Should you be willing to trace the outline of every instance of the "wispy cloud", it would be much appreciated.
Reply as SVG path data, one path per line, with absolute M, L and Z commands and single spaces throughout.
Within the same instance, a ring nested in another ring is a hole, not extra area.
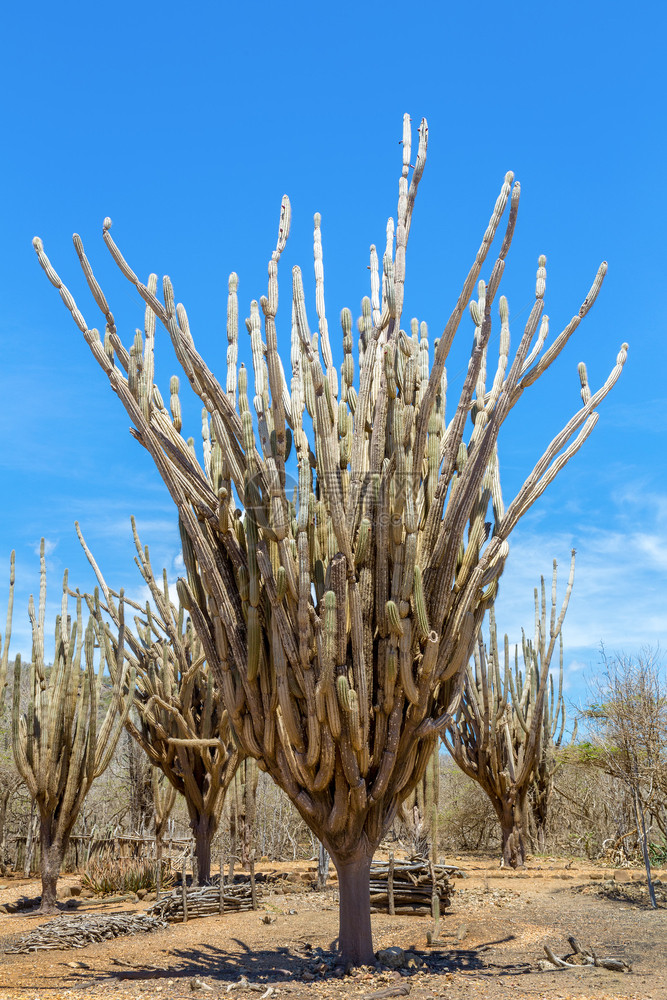
M 44 538 L 44 553 L 46 557 L 50 556 L 55 550 L 59 541 L 46 538 Z M 33 542 L 32 547 L 32 551 L 39 556 L 41 551 L 41 540 L 37 542 Z

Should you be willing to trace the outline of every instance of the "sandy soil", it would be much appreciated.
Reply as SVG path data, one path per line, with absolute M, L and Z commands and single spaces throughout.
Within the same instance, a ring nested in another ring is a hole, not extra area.
M 662 881 L 659 910 L 649 908 L 645 880 L 639 870 L 614 870 L 551 858 L 532 859 L 524 872 L 499 870 L 496 859 L 463 857 L 455 859 L 468 877 L 456 880 L 451 906 L 441 922 L 439 946 L 427 947 L 427 932 L 434 929 L 431 917 L 372 915 L 375 949 L 398 946 L 413 953 L 407 969 L 361 968 L 347 975 L 334 961 L 338 913 L 335 881 L 321 894 L 309 889 L 315 867 L 306 863 L 278 866 L 292 871 L 288 890 L 262 895 L 259 911 L 195 919 L 153 933 L 115 939 L 76 950 L 37 952 L 25 955 L 0 954 L 0 1000 L 58 1000 L 80 998 L 175 1000 L 188 997 L 258 1000 L 272 987 L 274 1000 L 381 997 L 410 995 L 411 1000 L 434 998 L 504 1000 L 667 1000 L 667 873 L 655 873 Z M 632 965 L 632 973 L 612 973 L 599 968 L 543 972 L 537 967 L 546 942 L 560 956 L 570 952 L 569 934 L 599 955 L 621 958 Z M 0 952 L 45 919 L 33 913 L 0 914 Z M 39 894 L 39 882 L 10 878 L 0 879 L 0 905 Z M 139 902 L 106 903 L 80 899 L 70 913 L 141 912 L 146 906 Z M 76 877 L 63 877 L 63 886 L 77 881 Z

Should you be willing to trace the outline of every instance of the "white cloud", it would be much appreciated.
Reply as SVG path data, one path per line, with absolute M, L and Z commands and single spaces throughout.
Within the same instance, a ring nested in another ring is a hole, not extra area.
M 55 550 L 59 542 L 44 538 L 44 552 L 46 557 L 50 556 Z M 41 549 L 41 539 L 40 542 L 32 542 L 32 549 L 39 557 Z

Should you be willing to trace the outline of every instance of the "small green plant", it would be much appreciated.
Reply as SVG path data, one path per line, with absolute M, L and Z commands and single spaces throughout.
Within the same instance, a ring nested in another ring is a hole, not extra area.
M 649 845 L 649 855 L 651 863 L 656 866 L 659 867 L 667 866 L 667 839 L 663 838 L 661 843 L 653 843 Z
M 154 859 L 137 860 L 110 859 L 91 862 L 82 878 L 82 887 L 101 895 L 111 895 L 136 892 L 141 889 L 154 892 L 157 887 L 158 864 Z M 167 890 L 175 884 L 175 876 L 168 861 L 161 861 L 161 888 Z

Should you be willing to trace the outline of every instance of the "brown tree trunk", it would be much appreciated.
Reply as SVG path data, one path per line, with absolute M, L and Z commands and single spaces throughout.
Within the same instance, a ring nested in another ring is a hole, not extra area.
M 39 913 L 50 913 L 57 912 L 57 882 L 67 844 L 54 835 L 52 829 L 52 818 L 40 820 L 40 838 L 41 856 L 40 860 L 42 887 L 41 903 Z
M 360 844 L 353 853 L 342 856 L 332 852 L 331 856 L 337 870 L 339 887 L 339 952 L 344 961 L 353 965 L 372 965 L 376 962 L 373 950 L 370 914 L 370 894 L 369 883 L 372 854 Z

